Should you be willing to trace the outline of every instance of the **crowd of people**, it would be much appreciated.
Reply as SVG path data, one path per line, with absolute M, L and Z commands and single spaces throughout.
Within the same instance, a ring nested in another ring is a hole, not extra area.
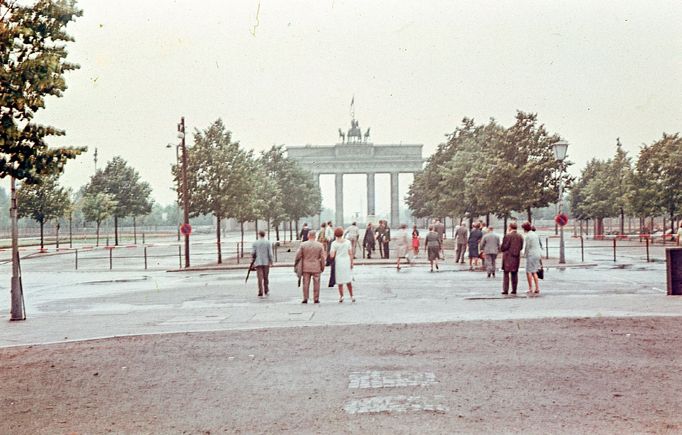
M 390 243 L 394 243 L 397 271 L 401 270 L 401 259 L 411 264 L 419 257 L 422 238 L 416 224 L 409 235 L 407 225 L 401 224 L 392 239 L 390 229 L 386 220 L 379 220 L 377 227 L 368 222 L 360 245 L 360 230 L 354 221 L 346 230 L 341 227 L 334 228 L 331 221 L 321 223 L 320 229 L 315 231 L 304 224 L 300 234 L 301 244 L 296 253 L 294 269 L 302 285 L 303 295 L 302 304 L 308 304 L 311 281 L 313 286 L 313 303 L 320 303 L 321 275 L 326 267 L 330 267 L 329 287 L 338 286 L 339 304 L 344 302 L 344 287 L 351 301 L 355 302 L 353 291 L 353 269 L 358 249 L 362 245 L 364 258 L 371 259 L 374 252 L 378 249 L 379 259 L 389 259 Z M 484 269 L 488 278 L 496 278 L 498 256 L 502 255 L 501 270 L 503 274 L 502 295 L 517 294 L 518 275 L 522 256 L 526 259 L 525 268 L 529 294 L 540 294 L 539 280 L 543 277 L 543 267 L 541 259 L 542 244 L 534 226 L 529 222 L 522 223 L 523 236 L 519 233 L 517 223 L 512 221 L 503 237 L 496 233 L 493 227 L 478 221 L 469 228 L 462 222 L 454 231 L 455 263 L 464 264 L 468 252 L 469 271 Z M 259 298 L 269 295 L 269 269 L 273 261 L 272 244 L 265 239 L 265 231 L 259 231 L 259 238 L 252 246 L 252 269 L 257 272 Z M 445 225 L 435 218 L 423 239 L 423 248 L 429 261 L 431 273 L 439 270 L 439 261 L 444 260 L 443 243 L 445 235 Z

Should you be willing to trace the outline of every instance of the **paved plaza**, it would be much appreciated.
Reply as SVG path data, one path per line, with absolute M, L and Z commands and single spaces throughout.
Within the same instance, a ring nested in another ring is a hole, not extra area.
M 525 277 L 521 276 L 518 297 L 500 296 L 501 273 L 494 279 L 446 260 L 434 274 L 422 262 L 396 271 L 393 264 L 378 262 L 355 267 L 356 302 L 339 304 L 336 289 L 323 286 L 320 305 L 300 305 L 301 292 L 290 264 L 271 269 L 271 294 L 258 299 L 255 276 L 244 283 L 246 270 L 227 268 L 168 272 L 162 268 L 143 269 L 131 264 L 110 271 L 90 266 L 75 272 L 70 254 L 27 259 L 22 263 L 28 321 L 6 322 L 0 328 L 0 368 L 4 380 L 0 388 L 6 418 L 0 419 L 0 433 L 233 433 L 313 433 L 592 432 L 599 433 L 632 432 L 674 433 L 682 430 L 682 421 L 672 405 L 682 384 L 673 367 L 680 358 L 682 298 L 666 296 L 665 263 L 641 261 L 640 249 L 614 262 L 606 260 L 610 252 L 598 250 L 584 264 L 574 261 L 561 269 L 551 257 L 540 297 L 527 297 Z M 9 298 L 0 301 L 0 310 L 7 319 Z

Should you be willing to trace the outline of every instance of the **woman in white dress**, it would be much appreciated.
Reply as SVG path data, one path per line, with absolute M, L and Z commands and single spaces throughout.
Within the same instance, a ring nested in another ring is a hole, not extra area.
M 329 255 L 331 259 L 335 262 L 335 279 L 338 287 L 340 298 L 338 303 L 342 303 L 344 295 L 343 290 L 343 285 L 346 284 L 352 302 L 355 302 L 352 285 L 352 273 L 353 263 L 352 246 L 350 241 L 343 238 L 343 229 L 339 227 L 333 232 L 336 239 L 332 242 Z
M 542 267 L 541 258 L 542 251 L 541 248 L 541 243 L 539 237 L 535 231 L 532 231 L 532 226 L 529 222 L 525 222 L 522 226 L 524 233 L 524 242 L 526 261 L 526 272 L 528 283 L 528 294 L 536 294 L 540 293 L 539 285 L 538 270 Z

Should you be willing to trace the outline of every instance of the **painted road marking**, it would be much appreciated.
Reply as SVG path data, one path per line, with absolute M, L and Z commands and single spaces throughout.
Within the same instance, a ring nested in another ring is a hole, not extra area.
M 348 389 L 355 389 L 386 388 L 395 387 L 422 386 L 431 385 L 437 383 L 435 374 L 431 372 L 424 372 L 384 371 L 365 371 L 363 372 L 352 372 L 349 376 L 349 382 Z
M 419 396 L 410 396 L 399 395 L 395 396 L 383 396 L 366 398 L 349 401 L 344 406 L 345 413 L 352 414 L 379 413 L 385 412 L 394 413 L 398 412 L 419 411 L 445 413 L 450 409 L 441 403 L 443 396 L 435 396 L 432 400 Z

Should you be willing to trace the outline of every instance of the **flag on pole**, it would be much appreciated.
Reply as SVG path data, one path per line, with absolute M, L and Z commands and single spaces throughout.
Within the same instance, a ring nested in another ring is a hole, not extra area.
M 350 108 L 351 115 L 352 119 L 355 119 L 354 104 L 354 96 L 353 96 L 351 101 Z

